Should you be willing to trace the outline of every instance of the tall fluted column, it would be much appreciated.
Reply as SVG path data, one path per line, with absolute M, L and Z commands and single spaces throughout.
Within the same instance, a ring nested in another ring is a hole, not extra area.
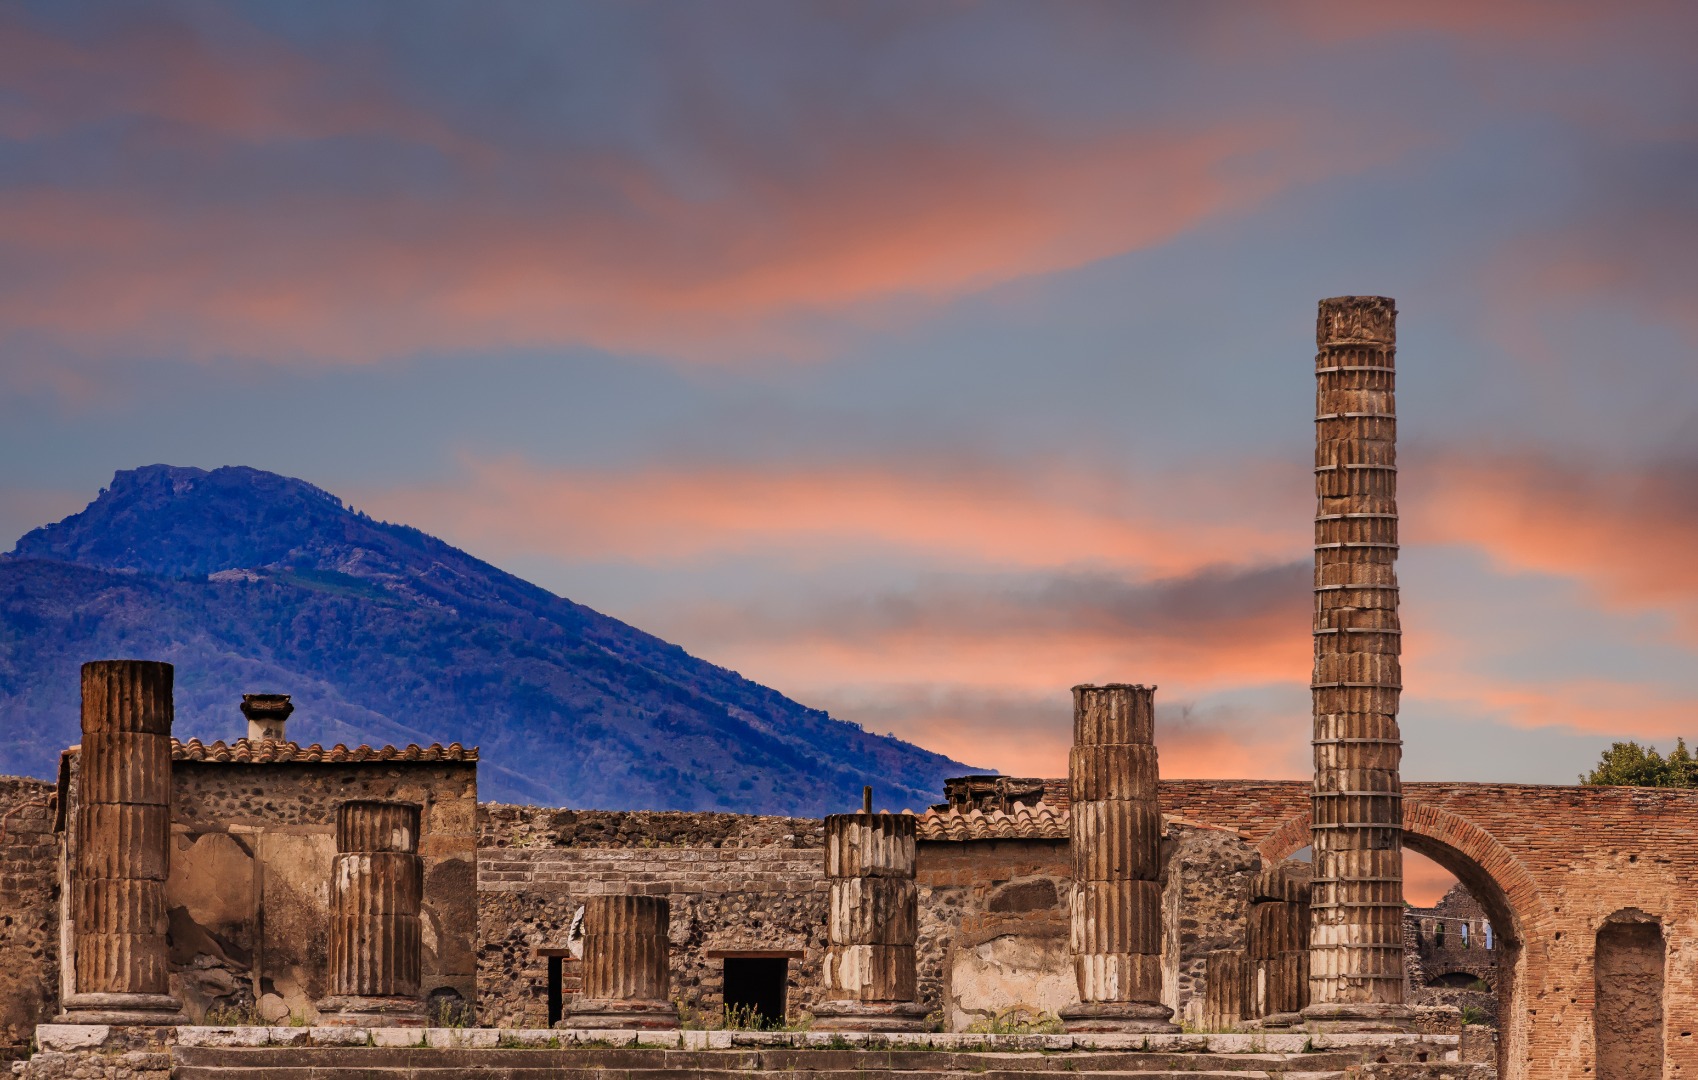
M 916 1002 L 916 949 L 918 914 L 916 880 L 916 818 L 910 814 L 872 813 L 869 809 L 861 813 L 830 815 L 825 818 L 825 869 L 828 882 L 828 945 L 824 962 L 825 1000 L 815 1009 L 816 1027 L 822 1030 L 903 1032 L 922 1030 L 926 1010 Z
M 585 901 L 584 920 L 582 996 L 573 1004 L 559 1026 L 580 1029 L 663 1029 L 679 1027 L 678 1009 L 670 1000 L 669 938 L 670 904 L 666 896 L 626 895 L 593 895 Z
M 350 800 L 337 807 L 336 830 L 337 852 L 332 869 L 328 995 L 317 1005 L 322 1023 L 421 1027 L 425 1021 L 421 1000 L 421 939 L 422 865 L 418 853 L 420 809 L 416 804 Z
M 1060 1013 L 1070 1032 L 1172 1032 L 1171 1009 L 1162 1004 L 1162 938 L 1160 868 L 1161 815 L 1157 794 L 1158 767 L 1154 736 L 1153 686 L 1114 684 L 1074 686 L 1074 744 L 1070 755 L 1072 886 L 1071 905 L 1071 942 L 1080 1002 Z
M 1404 1004 L 1402 909 L 1400 738 L 1397 716 L 1401 684 L 1398 606 L 1395 408 L 1395 303 L 1385 297 L 1341 297 L 1320 301 L 1317 324 L 1316 525 L 1313 704 L 1314 787 L 1312 801 L 1313 879 L 1309 1021 L 1357 1029 L 1396 1028 L 1410 1015 Z
M 179 1004 L 169 993 L 164 887 L 167 875 L 171 768 L 170 734 L 173 717 L 173 667 L 167 663 L 133 660 L 87 662 L 82 669 L 82 708 L 75 843 L 69 884 L 74 935 L 74 993 L 65 1000 L 63 1021 L 90 1023 L 174 1024 L 183 1022 Z

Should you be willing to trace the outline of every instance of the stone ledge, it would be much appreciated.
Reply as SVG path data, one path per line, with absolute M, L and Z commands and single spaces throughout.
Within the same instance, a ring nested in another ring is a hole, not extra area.
M 770 1032 L 734 1030 L 689 1030 L 663 1031 L 476 1028 L 247 1027 L 184 1027 L 176 1029 L 176 1043 L 186 1047 L 221 1047 L 312 1046 L 459 1049 L 612 1047 L 647 1047 L 661 1049 L 716 1050 L 738 1047 L 798 1048 L 919 1049 L 996 1052 L 1019 1051 L 1143 1051 L 1173 1053 L 1254 1054 L 1299 1054 L 1310 1051 L 1429 1047 L 1441 1060 L 1456 1060 L 1461 1040 L 1456 1035 L 1255 1033 L 1126 1035 L 1122 1034 L 1000 1035 L 945 1033 Z M 94 1026 L 45 1025 L 36 1030 L 43 1049 L 88 1049 L 100 1045 L 108 1029 Z

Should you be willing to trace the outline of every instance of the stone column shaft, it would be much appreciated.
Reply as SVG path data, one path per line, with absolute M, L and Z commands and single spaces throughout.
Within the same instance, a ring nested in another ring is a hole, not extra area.
M 562 1026 L 584 1029 L 661 1029 L 679 1027 L 677 1010 L 670 1000 L 669 899 L 661 895 L 592 895 L 585 900 L 582 995 L 561 1022 Z
M 67 1021 L 94 1023 L 181 1023 L 179 1004 L 169 996 L 165 907 L 171 786 L 170 730 L 173 718 L 173 667 L 166 663 L 116 659 L 86 663 L 82 669 L 82 711 L 74 853 L 68 883 L 75 944 L 73 966 L 75 993 L 64 1002 Z
M 823 968 L 826 998 L 816 1010 L 816 1026 L 823 1030 L 898 1031 L 920 1030 L 925 1012 L 917 1003 L 916 948 L 918 925 L 918 896 L 915 878 L 917 822 L 913 815 L 867 812 L 831 815 L 825 819 L 825 867 L 828 884 L 828 943 Z
M 1400 736 L 1397 717 L 1401 680 L 1396 554 L 1397 548 L 1395 380 L 1395 303 L 1384 297 L 1342 297 L 1321 301 L 1317 320 L 1316 525 L 1313 704 L 1314 787 L 1312 800 L 1313 862 L 1310 1004 L 1304 1015 L 1314 1020 L 1353 1022 L 1395 1019 L 1404 1016 L 1401 838 Z
M 330 927 L 328 936 L 329 994 L 318 1004 L 322 1021 L 333 1024 L 420 1026 L 425 1022 L 421 999 L 422 944 L 421 940 L 422 864 L 418 854 L 420 808 L 413 804 L 350 800 L 337 807 L 337 853 L 332 866 Z
M 1070 754 L 1072 887 L 1070 941 L 1081 1004 L 1062 1012 L 1069 1031 L 1173 1031 L 1170 1009 L 1162 1004 L 1162 936 L 1160 866 L 1161 816 L 1157 795 L 1158 766 L 1154 739 L 1153 686 L 1116 684 L 1074 687 L 1074 745 Z
M 1308 1003 L 1308 955 L 1310 932 L 1310 885 L 1277 868 L 1256 874 L 1251 880 L 1247 930 L 1248 990 L 1249 1018 L 1265 1021 L 1263 1027 L 1290 1026 L 1298 1021 L 1298 1014 Z

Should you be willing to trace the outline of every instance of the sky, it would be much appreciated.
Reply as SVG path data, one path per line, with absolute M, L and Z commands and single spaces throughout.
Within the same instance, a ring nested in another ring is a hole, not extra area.
M 1065 773 L 1070 685 L 1111 680 L 1156 683 L 1162 769 L 1169 776 L 1293 778 L 1308 774 L 1314 315 L 1320 297 L 1362 293 L 1398 300 L 1406 779 L 1572 783 L 1614 738 L 1670 745 L 1698 722 L 1698 64 L 1698 6 L 1550 1 L 1387 3 L 715 3 L 52 3 L 0 4 L 0 543 L 85 505 L 119 468 L 244 464 L 300 477 L 864 727 L 1016 775 Z

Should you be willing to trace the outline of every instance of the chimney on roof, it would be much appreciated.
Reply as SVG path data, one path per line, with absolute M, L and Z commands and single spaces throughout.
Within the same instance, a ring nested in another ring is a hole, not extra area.
M 251 742 L 269 741 L 286 742 L 285 727 L 287 719 L 294 709 L 289 694 L 243 694 L 241 711 L 248 721 L 247 737 Z

